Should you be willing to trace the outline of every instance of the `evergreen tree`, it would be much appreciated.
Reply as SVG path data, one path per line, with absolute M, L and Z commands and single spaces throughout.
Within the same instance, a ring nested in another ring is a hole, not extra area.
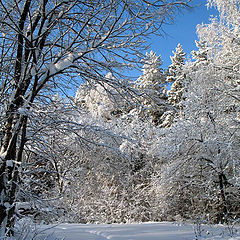
M 190 53 L 192 54 L 192 58 L 195 60 L 195 64 L 196 66 L 200 63 L 206 62 L 207 61 L 209 57 L 208 56 L 208 49 L 206 41 L 201 41 L 201 40 L 199 41 L 195 41 L 195 43 L 198 48 L 198 50 L 196 51 L 194 50 Z
M 179 43 L 177 46 L 175 51 L 172 51 L 173 55 L 174 56 L 170 56 L 170 58 L 172 62 L 168 69 L 169 74 L 167 77 L 167 82 L 175 82 L 179 77 L 179 75 L 182 75 L 182 72 L 185 59 L 186 54 L 183 49 L 182 45 Z
M 137 80 L 135 85 L 138 90 L 142 100 L 142 112 L 141 114 L 145 117 L 150 117 L 152 121 L 157 125 L 161 125 L 163 121 L 162 117 L 167 110 L 166 95 L 166 78 L 162 68 L 161 67 L 162 63 L 161 56 L 157 56 L 152 50 L 150 53 L 146 53 L 146 58 L 144 61 L 142 72 L 143 73 Z
M 174 53 L 174 50 L 173 53 L 174 55 L 170 57 L 172 62 L 168 69 L 169 73 L 167 80 L 169 82 L 173 82 L 171 88 L 167 93 L 169 102 L 176 107 L 179 107 L 179 104 L 181 100 L 184 86 L 183 85 L 184 77 L 183 68 L 186 54 L 183 49 L 182 45 L 178 44 Z
M 161 56 L 157 56 L 153 51 L 150 51 L 150 53 L 146 52 L 146 59 L 144 60 L 144 64 L 142 69 L 142 73 L 143 73 L 138 79 L 136 84 L 139 89 L 140 89 L 153 100 L 159 95 L 161 91 L 161 87 L 165 82 L 164 76 L 161 67 L 162 63 Z

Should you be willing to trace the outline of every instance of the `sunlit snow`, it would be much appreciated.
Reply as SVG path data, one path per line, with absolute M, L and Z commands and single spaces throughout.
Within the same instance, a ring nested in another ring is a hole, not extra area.
M 225 226 L 210 226 L 200 225 L 182 224 L 163 222 L 165 223 L 154 223 L 132 224 L 101 224 L 97 225 L 91 224 L 62 224 L 44 231 L 38 236 L 38 240 L 44 240 L 42 239 L 51 240 L 58 240 L 62 239 L 69 240 L 105 240 L 109 239 L 118 240 L 194 240 L 192 239 L 199 240 L 208 239 L 215 240 L 219 239 L 228 240 L 240 240 L 240 235 L 238 235 L 236 227 L 234 230 L 234 234 L 230 235 L 233 229 Z

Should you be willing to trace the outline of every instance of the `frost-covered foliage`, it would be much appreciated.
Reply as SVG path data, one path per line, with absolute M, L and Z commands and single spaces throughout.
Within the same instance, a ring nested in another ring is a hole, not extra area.
M 139 89 L 140 95 L 143 95 L 143 104 L 150 107 L 150 106 L 153 107 L 154 105 L 158 105 L 162 104 L 162 99 L 165 92 L 164 93 L 165 88 L 164 90 L 165 77 L 163 71 L 161 68 L 162 63 L 161 56 L 157 56 L 152 50 L 150 53 L 146 53 L 146 57 L 143 61 L 142 75 L 138 78 L 135 84 L 135 88 Z
M 195 60 L 194 63 L 197 67 L 198 64 L 204 64 L 202 63 L 208 64 L 208 61 L 211 60 L 211 56 L 209 56 L 210 54 L 210 48 L 208 48 L 207 43 L 206 41 L 201 41 L 202 40 L 198 41 L 195 41 L 196 45 L 198 49 L 197 51 L 194 50 L 190 53 L 192 54 L 192 58 Z
M 90 135 L 91 142 L 87 144 L 89 149 L 74 147 L 79 145 L 77 139 L 69 141 L 69 134 L 67 140 L 69 149 L 74 148 L 71 153 L 66 155 L 66 161 L 59 162 L 63 169 L 69 169 L 63 175 L 63 197 L 61 203 L 60 219 L 73 222 L 131 222 L 169 220 L 181 220 L 186 219 L 219 223 L 234 223 L 238 221 L 240 216 L 239 208 L 240 190 L 239 192 L 240 172 L 239 114 L 240 110 L 239 91 L 239 74 L 236 70 L 239 62 L 239 56 L 234 56 L 239 50 L 239 45 L 233 41 L 229 41 L 229 32 L 233 28 L 225 22 L 214 18 L 209 25 L 198 26 L 199 41 L 195 41 L 199 51 L 192 51 L 193 61 L 184 63 L 185 54 L 179 44 L 174 54 L 170 68 L 169 79 L 174 79 L 173 86 L 167 95 L 163 94 L 166 80 L 162 69 L 160 58 L 152 52 L 147 55 L 146 63 L 143 68 L 143 73 L 134 86 L 138 95 L 139 104 L 131 104 L 126 107 L 120 93 L 112 89 L 90 85 L 81 86 L 77 96 L 77 107 L 81 114 L 76 114 L 78 121 L 87 123 L 89 121 L 99 130 L 97 134 Z M 155 114 L 156 122 L 151 114 L 161 111 L 160 115 Z M 104 110 L 98 111 L 100 105 L 105 106 Z M 85 138 L 85 133 L 81 132 L 81 137 Z M 114 99 L 120 101 L 120 105 L 116 103 Z M 163 125 L 163 119 L 169 124 Z M 73 157 L 73 161 L 67 162 Z M 212 36 L 216 37 L 214 42 Z M 118 114 L 113 114 L 117 110 Z M 77 165 L 72 164 L 77 161 Z
M 79 0 L 73 1 L 46 0 L 42 1 L 26 0 L 21 1 L 9 0 L 2 0 L 0 4 L 1 8 L 0 15 L 0 45 L 1 49 L 0 56 L 0 84 L 1 88 L 0 101 L 0 138 L 1 142 L 0 151 L 0 239 L 12 234 L 16 216 L 16 203 L 22 183 L 20 178 L 22 169 L 31 177 L 35 169 L 41 169 L 38 165 L 38 158 L 31 152 L 38 147 L 42 150 L 41 159 L 49 159 L 43 154 L 48 146 L 47 138 L 52 134 L 57 134 L 58 130 L 75 131 L 80 136 L 78 131 L 90 129 L 84 125 L 73 124 L 72 119 L 67 116 L 63 118 L 59 111 L 59 121 L 50 110 L 52 97 L 57 92 L 65 96 L 72 92 L 81 83 L 91 80 L 104 87 L 108 86 L 129 92 L 121 82 L 111 81 L 104 76 L 109 71 L 121 80 L 125 70 L 131 68 L 138 63 L 147 44 L 144 38 L 162 30 L 162 23 L 168 22 L 179 8 L 187 7 L 187 1 L 166 1 L 158 0 L 153 3 L 142 0 L 121 1 L 87 0 L 83 1 Z M 28 166 L 28 161 L 32 162 Z
M 124 89 L 130 88 L 130 84 L 125 81 L 119 81 L 109 72 L 105 77 L 105 82 L 101 83 L 102 84 L 97 84 L 93 82 L 91 83 L 81 84 L 76 94 L 75 99 L 75 103 L 81 107 L 83 107 L 94 115 L 94 117 L 101 117 L 107 120 L 109 120 L 116 115 L 118 115 L 127 110 L 131 107 L 129 100 L 131 95 L 124 92 Z M 116 88 L 116 82 L 121 82 L 122 88 Z
M 156 181 L 162 194 L 161 201 L 162 210 L 165 217 L 171 216 L 175 219 L 180 218 L 200 219 L 218 223 L 237 222 L 240 216 L 239 205 L 240 193 L 239 188 L 240 170 L 239 114 L 240 110 L 239 85 L 239 73 L 235 70 L 239 64 L 239 54 L 240 44 L 234 40 L 238 38 L 237 24 L 233 27 L 233 18 L 238 19 L 237 11 L 233 11 L 238 5 L 239 1 L 209 1 L 220 9 L 220 22 L 215 17 L 209 25 L 202 25 L 198 27 L 199 40 L 197 44 L 200 50 L 192 53 L 196 61 L 185 64 L 184 69 L 186 76 L 184 82 L 186 89 L 181 100 L 182 113 L 172 126 L 166 130 L 165 137 L 160 139 L 152 148 L 153 153 L 157 154 L 164 164 L 160 170 L 161 179 Z M 227 16 L 234 13 L 234 16 Z M 233 9 L 228 12 L 228 8 Z
M 200 217 L 207 221 L 218 222 L 223 222 L 239 218 L 239 169 L 240 165 L 239 160 L 239 130 L 233 118 L 237 113 L 227 111 L 226 100 L 228 104 L 231 99 L 227 99 L 226 94 L 217 94 L 213 89 L 216 83 L 207 73 L 203 74 L 202 70 L 191 75 L 191 83 L 187 89 L 190 90 L 186 96 L 188 100 L 183 102 L 184 106 L 183 110 L 184 116 L 171 126 L 165 137 L 161 139 L 153 149 L 166 163 L 160 170 L 162 179 L 158 184 L 162 191 L 162 210 L 165 217 L 179 217 L 192 219 Z
M 134 82 L 123 80 L 122 70 L 135 60 L 134 53 L 139 57 L 141 48 L 137 48 L 141 42 L 138 36 L 146 34 L 150 26 L 140 21 L 144 16 L 149 20 L 149 14 L 152 6 L 141 0 L 132 2 L 138 4 L 131 11 L 126 1 L 100 1 L 96 7 L 92 2 L 61 2 L 59 11 L 52 10 L 49 26 L 39 13 L 51 9 L 52 5 L 40 6 L 36 16 L 31 12 L 39 7 L 27 0 L 24 7 L 26 15 L 22 15 L 22 21 L 32 27 L 20 29 L 16 64 L 5 67 L 5 56 L 15 58 L 14 53 L 9 55 L 9 51 L 3 54 L 2 69 L 3 86 L 0 105 L 1 120 L 0 127 L 1 150 L 0 183 L 1 197 L 0 206 L 1 238 L 12 232 L 15 220 L 28 216 L 36 222 L 80 222 L 111 223 L 190 219 L 226 223 L 239 221 L 240 215 L 239 208 L 240 190 L 240 134 L 239 129 L 240 119 L 239 70 L 240 66 L 239 21 L 239 0 L 209 0 L 209 6 L 216 6 L 220 13 L 220 18 L 212 18 L 211 24 L 198 26 L 199 41 L 196 42 L 199 51 L 192 51 L 193 61 L 185 63 L 185 54 L 181 45 L 176 46 L 168 74 L 161 69 L 162 59 L 151 51 L 143 61 L 142 75 Z M 57 85 L 65 92 L 69 80 L 73 81 L 81 78 L 80 86 L 73 102 L 53 93 Z M 78 20 L 74 14 L 83 3 L 80 13 L 85 12 Z M 135 34 L 132 38 L 121 38 L 130 30 Z M 6 22 L 3 29 L 3 37 L 10 33 L 4 29 L 10 25 Z M 171 90 L 166 94 L 168 80 L 173 84 Z M 61 28 L 57 30 L 54 22 L 57 16 Z M 82 31 L 74 28 L 77 19 Z M 86 25 L 81 25 L 83 16 L 87 17 Z M 119 17 L 131 14 L 130 20 Z M 58 35 L 61 42 L 51 41 Z M 144 11 L 139 18 L 139 7 Z M 12 12 L 20 14 L 17 7 Z M 8 80 L 11 75 L 15 76 L 13 80 Z M 7 19 L 10 23 L 15 17 Z M 6 16 L 12 15 L 11 10 Z
M 131 102 L 124 96 L 120 92 L 113 88 L 95 85 L 90 83 L 81 85 L 75 97 L 76 108 L 74 112 L 74 121 L 81 125 L 82 130 L 78 132 L 78 137 L 74 138 L 74 133 L 65 132 L 56 134 L 53 142 L 52 137 L 47 139 L 51 147 L 47 151 L 52 162 L 54 162 L 61 181 L 57 180 L 55 186 L 55 191 L 61 190 L 62 197 L 59 204 L 55 205 L 55 209 L 59 213 L 60 221 L 81 222 L 109 222 L 138 222 L 156 220 L 156 221 L 161 219 L 158 209 L 158 197 L 151 181 L 152 177 L 157 174 L 155 169 L 158 164 L 157 160 L 153 155 L 149 154 L 149 148 L 161 132 L 161 128 L 156 126 L 146 114 L 147 111 L 142 111 L 146 106 L 144 101 L 147 97 L 141 98 L 145 94 L 144 89 L 136 87 L 132 84 L 133 89 L 141 96 L 136 102 L 137 94 Z M 155 102 L 148 102 L 148 108 L 154 107 Z M 109 74 L 105 77 L 112 81 L 116 80 Z M 160 83 L 158 89 L 153 90 L 159 95 L 160 87 Z
M 240 216 L 239 207 L 240 191 L 239 193 L 240 168 L 239 117 L 240 107 L 238 66 L 239 62 L 239 45 L 237 39 L 238 31 L 234 30 L 232 21 L 229 25 L 225 16 L 218 21 L 215 17 L 209 25 L 198 26 L 199 41 L 195 42 L 200 50 L 192 52 L 194 61 L 184 63 L 185 55 L 180 44 L 174 53 L 169 78 L 173 79 L 176 86 L 171 89 L 167 97 L 164 92 L 166 79 L 161 68 L 161 59 L 152 52 L 148 53 L 143 69 L 143 74 L 136 82 L 135 88 L 139 96 L 139 105 L 132 104 L 130 108 L 120 107 L 121 111 L 112 118 L 111 113 L 120 108 L 106 92 L 111 92 L 116 100 L 121 99 L 119 93 L 109 88 L 87 85 L 88 91 L 79 90 L 79 95 L 78 107 L 81 113 L 78 117 L 78 121 L 82 122 L 92 121 L 91 124 L 97 127 L 99 135 L 91 134 L 91 144 L 87 143 L 90 150 L 76 148 L 66 159 L 76 156 L 79 160 L 79 165 L 68 165 L 71 170 L 67 171 L 64 195 L 61 201 L 64 208 L 62 219 L 81 222 L 117 222 L 171 220 L 189 219 L 198 221 L 203 220 L 218 223 L 237 222 Z M 163 116 L 167 118 L 174 117 L 174 121 L 169 120 L 170 124 L 162 125 Z M 208 3 L 220 5 L 221 1 L 212 1 Z M 71 141 L 69 147 L 73 147 L 77 140 Z M 100 107 L 100 115 L 98 110 L 100 106 L 104 106 L 104 110 Z M 106 122 L 106 113 L 110 116 Z M 181 110 L 181 114 L 174 113 Z M 151 113 L 156 117 L 156 122 Z M 235 36 L 234 40 L 229 36 Z M 175 92 L 179 93 L 177 98 Z M 69 163 L 78 162 L 74 160 Z
M 142 75 L 136 80 L 135 87 L 138 91 L 140 97 L 141 107 L 141 114 L 143 118 L 148 119 L 160 127 L 165 127 L 170 125 L 172 113 L 170 110 L 172 108 L 167 104 L 166 87 L 166 75 L 161 67 L 162 63 L 161 56 L 157 56 L 152 50 L 150 53 L 146 53 L 146 57 L 143 61 L 144 64 L 142 70 Z
M 143 75 L 139 77 L 136 84 L 137 84 L 138 88 L 144 90 L 145 94 L 153 97 L 154 93 L 159 93 L 160 91 L 161 85 L 165 84 L 165 79 L 163 75 L 162 69 L 160 68 L 162 64 L 161 56 L 157 56 L 153 51 L 150 51 L 150 53 L 146 53 L 146 59 L 144 60 L 144 64 L 142 70 Z
M 171 56 L 171 60 L 172 62 L 168 69 L 169 73 L 167 80 L 169 82 L 173 82 L 171 88 L 167 93 L 168 97 L 168 101 L 175 106 L 179 108 L 179 102 L 181 101 L 184 87 L 183 84 L 184 79 L 184 75 L 183 68 L 186 54 L 183 50 L 182 46 L 179 43 L 176 48 L 175 52 L 173 51 L 174 56 Z
M 181 44 L 179 43 L 177 46 L 175 51 L 172 51 L 173 55 L 174 56 L 170 56 L 170 58 L 172 62 L 169 67 L 168 70 L 169 74 L 167 77 L 167 82 L 172 82 L 176 81 L 179 77 L 179 75 L 182 75 L 183 68 L 185 60 L 186 53 L 185 53 Z
M 54 171 L 52 175 L 56 177 L 55 185 L 50 192 L 42 193 L 49 198 L 51 191 L 59 192 L 59 201 L 54 203 L 53 209 L 58 215 L 58 221 L 80 222 L 84 223 L 89 222 L 109 222 L 128 222 L 132 221 L 136 222 L 149 221 L 153 219 L 159 220 L 156 202 L 157 197 L 151 185 L 151 176 L 155 173 L 154 164 L 158 164 L 148 153 L 148 146 L 149 142 L 154 140 L 157 130 L 153 124 L 148 122 L 142 122 L 137 111 L 133 110 L 107 122 L 103 119 L 90 114 L 90 113 L 80 109 L 79 106 L 75 113 L 75 122 L 78 122 L 84 130 L 79 130 L 77 136 L 73 133 L 57 130 L 57 137 L 50 136 L 44 139 L 48 142 L 48 147 L 43 150 L 48 155 L 48 159 Z M 39 158 L 41 157 L 40 147 L 37 151 Z M 52 217 L 52 221 L 57 220 Z
M 155 159 L 148 154 L 148 148 L 159 130 L 152 122 L 147 119 L 142 117 L 142 113 L 141 109 L 136 107 L 131 109 L 126 108 L 122 108 L 120 113 L 105 121 L 105 118 L 95 114 L 93 108 L 84 107 L 93 104 L 90 102 L 77 105 L 79 110 L 86 109 L 77 117 L 78 121 L 93 121 L 90 125 L 94 125 L 100 129 L 98 138 L 94 135 L 91 142 L 96 144 L 88 144 L 88 148 L 79 149 L 76 155 L 79 158 L 78 167 L 74 166 L 69 173 L 70 182 L 75 183 L 66 186 L 66 192 L 65 196 L 62 200 L 66 209 L 61 218 L 73 222 L 124 222 L 140 222 L 160 219 L 157 209 L 156 201 L 157 197 L 154 190 L 151 186 L 151 177 L 155 172 L 154 167 L 157 163 Z M 120 108 L 116 103 L 111 102 L 117 109 Z M 111 97 L 103 101 L 114 101 Z M 86 93 L 85 99 L 89 98 Z M 94 105 L 95 100 L 91 99 Z M 71 147 L 75 144 L 71 142 Z M 129 106 L 133 107 L 134 103 Z M 88 94 L 92 94 L 90 90 Z M 116 111 L 113 107 L 112 111 Z M 76 95 L 83 96 L 84 94 Z

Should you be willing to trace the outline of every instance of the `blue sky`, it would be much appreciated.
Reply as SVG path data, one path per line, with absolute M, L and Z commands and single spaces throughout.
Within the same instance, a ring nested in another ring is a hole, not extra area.
M 174 18 L 176 18 L 175 24 L 169 25 L 165 25 L 163 29 L 167 33 L 161 37 L 155 37 L 148 42 L 151 44 L 150 49 L 157 53 L 157 54 L 162 56 L 163 64 L 163 68 L 167 68 L 167 67 L 171 62 L 170 57 L 172 54 L 172 50 L 176 50 L 175 49 L 178 43 L 181 43 L 185 52 L 189 55 L 192 50 L 196 49 L 195 42 L 197 40 L 196 29 L 196 25 L 204 23 L 209 23 L 209 19 L 210 15 L 217 16 L 217 11 L 212 8 L 208 10 L 206 6 L 207 0 L 193 0 L 191 5 L 197 6 L 189 11 L 184 11 L 184 15 L 180 14 Z

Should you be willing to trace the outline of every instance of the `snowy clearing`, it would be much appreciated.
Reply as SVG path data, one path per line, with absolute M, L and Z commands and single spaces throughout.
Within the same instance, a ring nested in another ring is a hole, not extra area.
M 75 240 L 105 240 L 109 239 L 118 240 L 194 240 L 192 239 L 199 240 L 208 239 L 215 240 L 219 239 L 230 240 L 240 240 L 239 232 L 240 228 L 234 228 L 234 236 L 231 236 L 230 232 L 228 227 L 224 226 L 207 226 L 203 225 L 199 226 L 187 224 L 183 224 L 169 223 L 165 222 L 163 223 L 154 223 L 132 224 L 103 224 L 99 225 L 87 224 L 61 224 L 53 228 L 52 229 L 52 225 L 47 231 L 43 231 L 39 233 L 37 239 L 40 240 L 52 240 L 56 239 Z M 201 236 L 196 236 L 200 233 L 201 231 Z

